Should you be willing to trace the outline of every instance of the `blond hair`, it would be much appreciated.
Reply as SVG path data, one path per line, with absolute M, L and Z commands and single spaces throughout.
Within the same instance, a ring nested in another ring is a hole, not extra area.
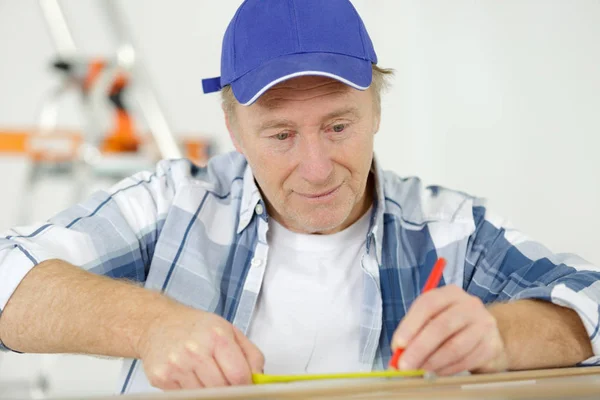
M 381 111 L 381 95 L 390 85 L 390 79 L 394 73 L 394 69 L 389 69 L 381 68 L 374 64 L 372 66 L 372 82 L 370 87 L 372 88 L 374 95 L 374 105 L 378 115 Z M 222 105 L 223 109 L 230 120 L 233 120 L 235 107 L 238 102 L 234 95 L 230 85 L 223 87 L 221 91 Z

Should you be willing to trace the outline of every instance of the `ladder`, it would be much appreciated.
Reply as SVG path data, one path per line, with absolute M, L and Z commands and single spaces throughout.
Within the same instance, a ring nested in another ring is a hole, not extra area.
M 99 0 L 117 40 L 116 50 L 112 58 L 84 58 L 77 47 L 59 0 L 39 0 L 39 4 L 57 55 L 52 65 L 54 70 L 60 77 L 59 83 L 43 100 L 39 111 L 37 127 L 27 142 L 27 150 L 31 163 L 25 181 L 18 220 L 19 224 L 24 225 L 30 222 L 34 194 L 40 183 L 49 177 L 63 177 L 72 182 L 69 202 L 75 204 L 89 194 L 97 177 L 117 181 L 141 170 L 152 169 L 158 159 L 182 158 L 182 152 L 169 126 L 148 74 L 138 56 L 127 25 L 114 0 Z M 82 110 L 83 122 L 82 133 L 78 138 L 72 132 L 63 132 L 58 129 L 57 122 L 61 102 L 67 93 L 77 92 Z M 138 135 L 130 101 L 134 104 L 151 134 L 151 141 L 145 141 Z

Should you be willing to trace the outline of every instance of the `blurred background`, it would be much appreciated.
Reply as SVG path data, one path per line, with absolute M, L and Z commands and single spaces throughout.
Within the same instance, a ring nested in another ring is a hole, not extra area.
M 600 159 L 597 155 L 600 142 L 600 0 L 561 1 L 557 0 L 352 0 L 368 28 L 379 57 L 379 65 L 397 70 L 391 90 L 384 96 L 381 129 L 376 138 L 375 151 L 384 167 L 404 176 L 419 175 L 426 183 L 443 185 L 488 198 L 492 208 L 556 252 L 574 252 L 595 263 L 600 263 L 600 235 L 595 231 L 600 222 Z M 218 94 L 202 95 L 201 78 L 219 76 L 221 36 L 241 1 L 171 0 L 0 0 L 0 231 L 15 225 L 41 221 L 95 189 L 105 187 L 137 170 L 151 168 L 160 157 L 189 157 L 201 165 L 212 155 L 232 150 L 221 114 Z M 39 397 L 114 393 L 120 370 L 120 361 L 81 356 L 25 355 L 0 353 L 0 397 Z

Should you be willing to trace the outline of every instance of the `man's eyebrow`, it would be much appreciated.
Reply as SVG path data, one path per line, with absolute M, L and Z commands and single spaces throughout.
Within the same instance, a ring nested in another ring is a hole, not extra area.
M 323 117 L 323 121 L 325 121 L 337 118 L 348 115 L 353 115 L 351 116 L 358 117 L 360 114 L 358 108 L 353 106 L 351 106 L 338 110 L 332 112 Z
M 288 128 L 295 126 L 294 122 L 287 119 L 284 118 L 280 119 L 275 119 L 266 121 L 260 124 L 259 131 L 263 131 L 271 129 L 275 129 Z M 322 119 L 323 122 L 327 121 L 347 115 L 351 115 L 355 117 L 359 117 L 359 111 L 357 107 L 352 106 L 337 110 L 336 110 L 324 116 Z
M 285 119 L 273 119 L 260 124 L 259 129 L 259 131 L 261 131 L 278 128 L 288 128 L 294 126 L 294 124 L 292 121 Z

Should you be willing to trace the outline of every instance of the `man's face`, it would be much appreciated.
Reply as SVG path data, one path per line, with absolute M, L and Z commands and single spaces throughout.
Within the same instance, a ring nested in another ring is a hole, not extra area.
M 375 111 L 371 90 L 360 91 L 328 78 L 307 76 L 292 79 L 278 84 L 262 95 L 256 103 L 247 107 L 235 105 L 235 121 L 227 121 L 237 150 L 245 155 L 267 203 L 270 215 L 290 230 L 303 233 L 333 233 L 344 229 L 358 219 L 370 207 L 372 200 L 371 190 L 366 190 L 373 154 L 373 140 L 379 124 L 379 117 Z

